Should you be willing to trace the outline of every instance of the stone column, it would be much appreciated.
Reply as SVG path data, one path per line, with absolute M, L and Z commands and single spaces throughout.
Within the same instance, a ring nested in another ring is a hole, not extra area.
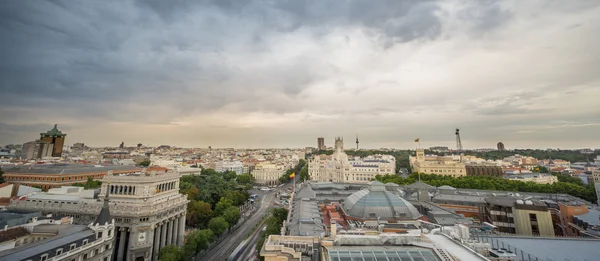
M 164 247 L 166 244 L 166 235 L 167 229 L 166 224 L 164 221 L 161 225 L 161 244 L 160 242 L 161 247 L 160 248 Z
M 158 224 L 157 223 L 154 233 L 154 243 L 153 241 L 154 247 L 153 245 L 154 250 L 154 254 L 152 258 L 153 261 L 157 261 L 158 259 L 158 254 L 160 250 L 160 242 L 161 226 Z
M 173 222 L 173 227 L 172 238 L 171 240 L 173 245 L 178 245 L 177 239 L 179 230 L 179 219 L 176 217 L 175 217 L 172 222 Z
M 185 215 L 182 214 L 180 218 L 179 216 L 179 227 L 178 238 L 177 238 L 179 247 L 184 245 L 185 227 Z
M 169 220 L 167 224 L 168 224 L 167 237 L 167 245 L 171 245 L 172 243 L 173 227 L 173 219 Z
M 126 252 L 125 245 L 126 241 L 125 243 L 126 238 L 127 228 L 122 227 L 120 233 L 119 246 L 117 254 L 117 260 L 124 260 L 124 253 Z

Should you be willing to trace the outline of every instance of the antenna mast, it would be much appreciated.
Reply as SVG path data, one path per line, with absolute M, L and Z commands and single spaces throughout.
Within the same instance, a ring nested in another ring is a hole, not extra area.
M 358 134 L 356 137 L 356 146 L 357 146 L 356 148 L 358 151 L 359 147 L 359 143 Z
M 463 148 L 460 136 L 459 130 L 460 129 L 456 128 L 456 133 L 455 131 L 456 139 L 456 144 L 458 153 L 460 156 L 460 161 L 462 161 L 462 154 Z

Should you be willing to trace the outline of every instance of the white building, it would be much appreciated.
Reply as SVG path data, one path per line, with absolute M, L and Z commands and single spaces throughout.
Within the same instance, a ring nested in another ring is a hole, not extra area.
M 239 174 L 244 174 L 244 167 L 242 163 L 242 162 L 235 160 L 233 161 L 220 161 L 216 163 L 215 170 L 218 172 L 233 171 L 237 173 L 235 174 L 241 175 Z
M 451 176 L 455 177 L 466 176 L 466 168 L 465 163 L 461 161 L 461 157 L 456 157 L 438 156 L 434 155 L 430 156 L 424 154 L 424 149 L 416 149 L 416 157 L 410 156 L 409 161 L 413 172 L 428 174 L 433 174 Z
M 274 185 L 279 183 L 279 179 L 286 171 L 290 167 L 283 164 L 277 164 L 269 162 L 262 162 L 257 164 L 251 174 L 255 179 L 256 183 L 267 185 Z
M 309 159 L 308 166 L 309 175 L 311 180 L 320 181 L 345 182 L 350 183 L 366 183 L 372 180 L 377 175 L 395 174 L 396 171 L 395 158 L 389 155 L 373 155 L 362 159 L 358 157 L 349 158 L 343 150 L 343 138 L 335 138 L 335 152 L 331 155 L 317 155 Z
M 556 176 L 545 174 L 535 173 L 537 174 L 527 174 L 515 175 L 511 175 L 506 179 L 516 180 L 526 182 L 530 181 L 533 182 L 540 184 L 554 184 L 552 183 L 558 182 L 558 178 Z

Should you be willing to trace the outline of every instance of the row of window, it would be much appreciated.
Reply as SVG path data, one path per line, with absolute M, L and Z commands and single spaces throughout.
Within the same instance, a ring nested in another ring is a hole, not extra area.
M 58 177 L 54 177 L 32 176 L 8 176 L 7 174 L 7 179 L 12 180 L 22 180 L 43 181 L 56 181 L 77 180 L 87 180 L 88 177 L 99 178 L 100 178 L 105 174 L 95 174 L 91 175 L 77 176 Z

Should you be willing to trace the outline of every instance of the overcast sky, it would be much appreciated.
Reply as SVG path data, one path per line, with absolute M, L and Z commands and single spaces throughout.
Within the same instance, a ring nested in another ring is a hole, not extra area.
M 91 146 L 117 146 L 122 140 L 127 144 L 172 145 L 188 147 L 314 147 L 318 136 L 326 137 L 326 145 L 332 145 L 334 136 L 344 136 L 347 147 L 352 147 L 357 134 L 364 148 L 415 148 L 414 138 L 421 138 L 422 146 L 455 146 L 454 128 L 460 127 L 464 148 L 494 147 L 502 140 L 507 148 L 600 148 L 600 1 L 399 1 L 320 0 L 108 1 L 0 1 L 0 144 L 21 143 L 35 139 L 55 124 L 67 134 L 67 143 L 83 142 Z

